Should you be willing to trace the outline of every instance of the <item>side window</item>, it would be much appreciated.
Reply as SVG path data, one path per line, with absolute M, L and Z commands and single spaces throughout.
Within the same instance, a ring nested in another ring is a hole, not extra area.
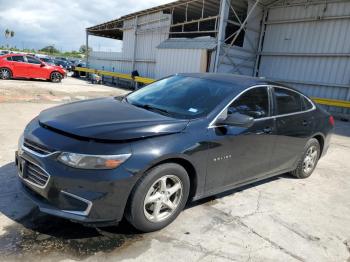
M 25 57 L 27 58 L 27 62 L 33 64 L 41 64 L 41 62 L 39 60 L 29 56 Z
M 269 99 L 267 87 L 256 87 L 244 93 L 237 99 L 232 103 L 228 109 L 228 114 L 237 113 L 235 112 L 253 117 L 255 119 L 257 119 L 269 116 Z
M 282 88 L 276 88 L 275 86 L 274 91 L 276 102 L 276 115 L 280 115 L 299 112 L 303 110 L 302 103 L 302 96 L 294 91 Z
M 12 56 L 12 61 L 19 62 L 25 62 L 24 59 L 24 57 L 22 56 Z
M 304 97 L 302 97 L 303 105 L 302 104 L 303 108 L 304 111 L 312 109 L 313 107 L 312 103 L 307 99 Z
M 12 57 L 10 56 L 5 59 L 8 61 L 12 61 Z

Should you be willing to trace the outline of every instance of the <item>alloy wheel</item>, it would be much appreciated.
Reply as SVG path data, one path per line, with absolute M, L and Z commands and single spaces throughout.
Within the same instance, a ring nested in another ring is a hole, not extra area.
M 183 186 L 181 180 L 177 176 L 171 175 L 167 175 L 162 177 L 155 181 L 151 187 L 146 195 L 144 202 L 144 213 L 147 219 L 152 222 L 160 222 L 165 220 L 171 216 L 175 211 L 181 202 L 183 195 Z
M 0 70 L 0 78 L 5 80 L 10 78 L 10 74 L 11 75 L 9 70 L 4 68 Z
M 307 174 L 311 172 L 314 168 L 316 164 L 318 155 L 318 151 L 316 147 L 317 146 L 312 146 L 308 149 L 303 162 L 303 171 Z
M 60 73 L 56 72 L 53 72 L 51 75 L 51 81 L 54 82 L 59 82 L 60 81 L 62 77 Z

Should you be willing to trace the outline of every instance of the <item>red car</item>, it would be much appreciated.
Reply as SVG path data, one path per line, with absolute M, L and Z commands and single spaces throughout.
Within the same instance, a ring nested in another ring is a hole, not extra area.
M 65 70 L 59 66 L 55 66 L 47 64 L 32 56 L 19 54 L 8 54 L 6 55 L 0 56 L 0 79 L 23 78 L 29 78 L 46 79 L 56 83 L 60 82 L 66 74 Z

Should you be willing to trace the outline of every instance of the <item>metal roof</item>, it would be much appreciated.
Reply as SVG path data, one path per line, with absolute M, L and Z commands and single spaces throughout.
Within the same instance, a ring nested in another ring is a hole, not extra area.
M 119 18 L 115 19 L 90 27 L 85 30 L 92 35 L 116 39 L 123 40 L 123 23 L 125 20 L 140 16 L 162 11 L 170 14 L 172 9 L 174 8 L 186 10 L 189 3 L 192 7 L 191 10 L 188 10 L 189 14 L 191 12 L 195 14 L 200 12 L 204 2 L 207 12 L 215 12 L 220 5 L 220 0 L 205 0 L 205 2 L 202 0 L 180 0 L 169 3 L 161 5 L 136 12 L 128 14 Z M 279 4 L 282 0 L 259 0 L 258 5 L 268 7 Z M 246 5 L 248 0 L 230 0 L 231 5 L 235 8 L 240 8 Z M 302 1 L 298 0 L 284 0 L 286 5 L 291 4 L 297 2 L 297 3 Z M 305 4 L 306 5 L 320 0 L 307 0 Z M 338 0 L 331 0 L 334 1 Z
M 187 38 L 174 38 L 168 39 L 164 41 L 159 45 L 156 47 L 159 49 L 202 49 L 211 50 L 216 48 L 217 43 L 214 37 L 200 37 L 198 38 L 191 38 L 193 39 Z
M 92 35 L 110 38 L 122 40 L 123 38 L 123 23 L 125 20 L 140 16 L 162 11 L 170 14 L 172 9 L 176 8 L 179 10 L 187 10 L 187 4 L 190 4 L 192 8 L 188 10 L 189 14 L 191 13 L 196 14 L 200 13 L 203 5 L 203 0 L 179 0 L 167 4 L 161 5 L 155 7 L 132 13 L 110 21 L 90 27 L 86 29 L 88 33 Z M 217 15 L 219 10 L 220 0 L 205 0 L 205 4 L 206 12 L 208 12 L 212 15 Z M 245 5 L 246 0 L 233 0 L 232 5 L 240 8 Z M 265 0 L 259 0 L 262 1 L 267 1 Z M 274 0 L 268 0 L 271 1 L 276 1 Z

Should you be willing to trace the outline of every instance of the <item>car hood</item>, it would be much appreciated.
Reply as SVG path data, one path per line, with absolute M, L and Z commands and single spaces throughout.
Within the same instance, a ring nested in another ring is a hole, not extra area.
M 39 114 L 39 123 L 44 127 L 63 134 L 81 138 L 93 139 L 107 141 L 121 141 L 138 139 L 155 136 L 165 135 L 180 132 L 185 129 L 189 121 L 187 120 L 175 119 L 136 107 L 125 102 L 121 102 L 113 98 L 105 98 L 101 99 L 87 100 L 64 105 L 45 110 Z

